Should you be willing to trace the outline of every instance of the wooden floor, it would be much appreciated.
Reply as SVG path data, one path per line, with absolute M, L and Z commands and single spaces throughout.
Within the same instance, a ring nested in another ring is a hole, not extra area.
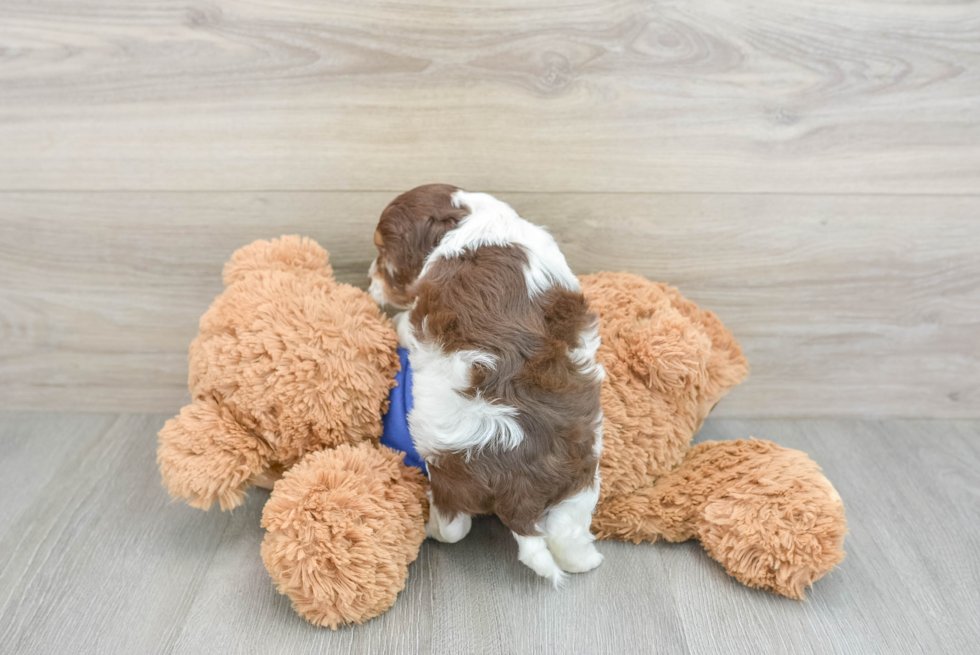
M 840 491 L 848 511 L 847 560 L 798 602 L 743 587 L 727 576 L 695 543 L 643 545 L 600 543 L 606 562 L 594 573 L 574 577 L 566 589 L 555 592 L 516 561 L 515 543 L 495 518 L 480 519 L 466 540 L 454 545 L 426 542 L 393 609 L 363 626 L 333 632 L 306 624 L 276 592 L 260 561 L 260 515 L 267 493 L 253 490 L 245 505 L 232 514 L 197 510 L 168 501 L 155 467 L 155 435 L 165 415 L 59 414 L 0 412 L 0 600 L 0 650 L 4 653 L 453 653 L 961 653 L 976 652 L 980 630 L 980 421 L 708 420 L 698 439 L 765 438 L 809 452 Z

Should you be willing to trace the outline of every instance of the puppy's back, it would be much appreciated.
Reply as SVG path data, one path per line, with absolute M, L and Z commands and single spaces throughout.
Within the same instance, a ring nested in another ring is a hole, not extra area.
M 462 248 L 428 262 L 418 285 L 418 295 L 411 319 L 418 346 L 414 354 L 416 401 L 412 430 L 419 451 L 429 461 L 434 491 L 444 512 L 495 513 L 517 534 L 534 534 L 534 527 L 548 508 L 593 484 L 597 464 L 602 417 L 599 403 L 602 369 L 594 362 L 598 339 L 596 319 L 576 285 L 533 282 L 555 276 L 533 268 L 552 253 L 532 253 L 526 245 L 514 242 Z

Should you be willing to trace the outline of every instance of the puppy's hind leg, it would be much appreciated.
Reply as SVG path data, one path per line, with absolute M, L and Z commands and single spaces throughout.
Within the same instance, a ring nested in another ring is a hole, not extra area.
M 522 536 L 514 532 L 514 536 L 518 544 L 519 550 L 519 560 L 541 576 L 551 581 L 556 588 L 562 585 L 566 579 L 566 575 L 558 565 L 548 548 L 545 538 L 540 536 Z
M 602 554 L 598 552 L 594 544 L 595 537 L 590 532 L 593 512 L 599 497 L 598 475 L 595 484 L 566 499 L 549 510 L 542 526 L 548 548 L 561 570 L 571 573 L 580 573 L 589 571 L 599 566 L 603 560 Z

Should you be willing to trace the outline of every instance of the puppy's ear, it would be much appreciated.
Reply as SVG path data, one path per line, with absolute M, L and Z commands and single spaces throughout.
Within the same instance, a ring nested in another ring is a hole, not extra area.
M 444 226 L 450 229 L 454 228 L 461 220 L 469 214 L 468 210 L 461 208 L 449 206 L 432 212 L 429 217 L 429 222 L 433 224 Z
M 431 208 L 428 215 L 428 219 L 424 224 L 423 229 L 425 233 L 426 251 L 431 251 L 441 240 L 446 233 L 456 227 L 460 221 L 470 213 L 467 209 L 458 208 L 448 204 L 444 206 Z

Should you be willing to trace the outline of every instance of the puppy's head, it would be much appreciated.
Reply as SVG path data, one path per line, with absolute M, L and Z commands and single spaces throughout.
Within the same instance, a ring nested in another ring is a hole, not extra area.
M 399 196 L 389 204 L 382 214 L 373 239 L 380 253 L 369 269 L 370 293 L 379 304 L 389 304 L 401 309 L 409 307 L 415 299 L 415 285 L 426 258 L 436 247 L 447 232 L 452 229 L 469 213 L 468 209 L 453 206 L 452 195 L 460 189 L 451 185 L 441 184 L 430 184 L 418 187 Z

